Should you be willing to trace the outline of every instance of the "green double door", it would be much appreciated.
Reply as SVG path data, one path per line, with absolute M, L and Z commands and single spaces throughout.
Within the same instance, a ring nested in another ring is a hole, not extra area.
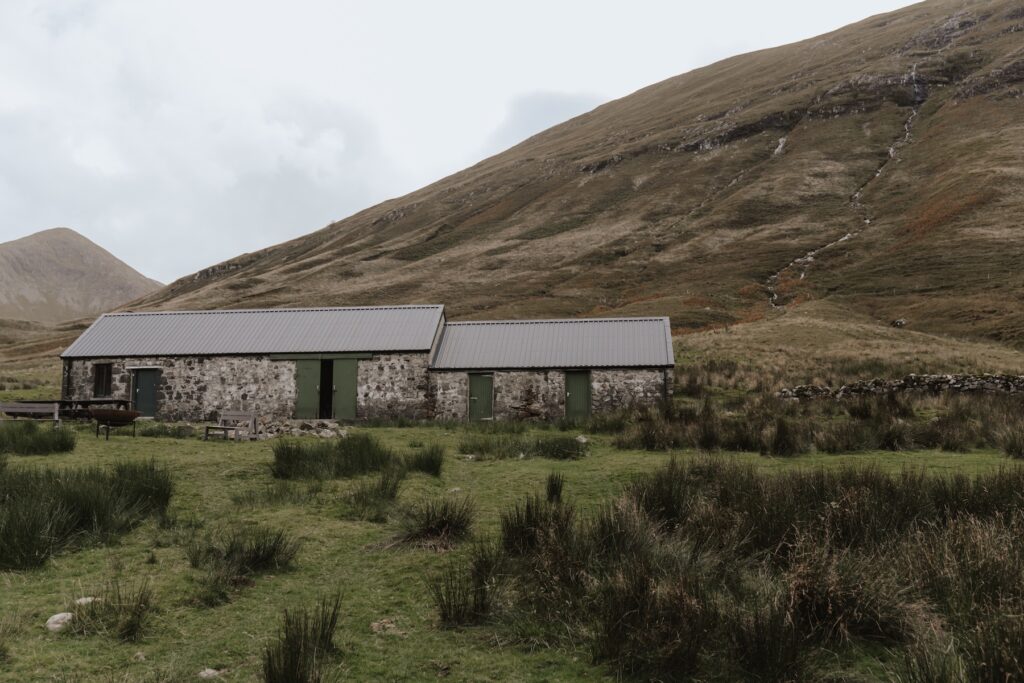
M 296 383 L 297 393 L 295 417 L 299 419 L 325 419 L 352 420 L 356 418 L 357 395 L 357 374 L 358 360 L 353 358 L 337 358 L 333 359 L 304 359 L 296 360 Z
M 591 380 L 589 371 L 565 371 L 565 416 L 569 419 L 584 419 L 590 416 L 591 410 Z

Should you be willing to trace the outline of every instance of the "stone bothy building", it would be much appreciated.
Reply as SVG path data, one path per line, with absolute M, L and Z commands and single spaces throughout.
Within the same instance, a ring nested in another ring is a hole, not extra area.
M 411 306 L 118 313 L 102 316 L 63 353 L 62 397 L 66 400 L 126 399 L 144 415 L 164 420 L 214 420 L 222 410 L 249 410 L 269 419 L 357 419 L 406 417 L 416 419 L 511 419 L 579 417 L 663 398 L 671 392 L 673 357 L 668 318 L 649 318 L 467 322 L 447 323 L 442 305 Z

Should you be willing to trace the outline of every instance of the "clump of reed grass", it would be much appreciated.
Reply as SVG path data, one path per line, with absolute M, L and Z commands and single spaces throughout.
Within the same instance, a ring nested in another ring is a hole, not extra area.
M 90 600 L 80 600 L 72 602 L 69 611 L 73 614 L 69 630 L 74 633 L 112 635 L 122 641 L 135 642 L 141 638 L 155 608 L 153 591 L 148 580 L 144 579 L 135 583 L 129 583 L 115 576 Z
M 274 442 L 273 449 L 274 460 L 271 466 L 271 472 L 275 478 L 284 479 L 307 478 L 326 479 L 351 477 L 395 466 L 397 458 L 393 451 L 380 443 L 374 436 L 364 433 L 358 433 L 329 440 L 310 440 L 284 439 Z
M 426 500 L 410 505 L 403 510 L 401 520 L 402 531 L 399 539 L 406 543 L 417 543 L 440 547 L 446 547 L 466 538 L 471 534 L 476 512 L 475 506 L 471 500 L 463 497 L 447 496 Z
M 319 600 L 314 608 L 285 609 L 282 624 L 275 639 L 264 647 L 262 658 L 262 680 L 266 683 L 319 683 L 325 680 L 327 661 L 333 656 L 337 656 L 339 652 L 334 640 L 340 616 L 341 602 L 340 593 Z
M 409 471 L 420 472 L 437 477 L 441 475 L 446 448 L 441 444 L 434 443 L 406 456 L 404 461 L 406 469 Z
M 563 474 L 557 472 L 553 472 L 548 474 L 546 481 L 546 495 L 548 503 L 561 503 L 565 479 Z
M 93 467 L 57 470 L 0 469 L 0 569 L 24 569 L 42 566 L 55 554 L 66 549 L 104 542 L 127 532 L 149 517 L 159 517 L 165 514 L 173 493 L 173 483 L 168 470 L 152 461 L 116 463 L 112 468 Z
M 30 420 L 15 420 L 0 423 L 0 453 L 8 453 L 18 455 L 45 455 L 57 453 L 65 453 L 74 450 L 76 442 L 76 434 L 72 429 L 65 427 L 54 428 L 48 425 L 42 426 L 38 422 Z
M 565 538 L 572 528 L 575 518 L 575 509 L 568 505 L 551 503 L 537 495 L 529 495 L 501 513 L 501 546 L 506 553 L 513 556 L 529 554 L 546 540 Z
M 261 525 L 248 525 L 226 528 L 201 536 L 194 536 L 186 546 L 186 556 L 191 566 L 206 571 L 199 580 L 199 600 L 204 604 L 212 606 L 226 601 L 231 588 L 244 584 L 252 575 L 290 567 L 301 547 L 301 542 L 286 531 Z
M 999 446 L 1007 457 L 1015 459 L 1024 459 L 1024 421 L 1008 425 L 999 430 L 998 437 Z
M 381 522 L 386 521 L 388 509 L 397 497 L 403 480 L 405 476 L 405 470 L 396 468 L 382 470 L 378 476 L 358 483 L 349 496 L 350 503 L 357 517 L 368 521 Z
M 499 459 L 537 457 L 543 457 L 553 459 L 578 459 L 586 456 L 589 451 L 589 443 L 585 438 L 560 435 L 529 438 L 500 433 L 496 434 L 469 434 L 460 439 L 458 451 L 464 454 L 471 454 L 483 459 Z

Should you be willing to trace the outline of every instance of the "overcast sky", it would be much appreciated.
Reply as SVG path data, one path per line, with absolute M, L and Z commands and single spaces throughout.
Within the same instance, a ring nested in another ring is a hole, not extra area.
M 505 148 L 545 128 L 642 87 L 734 54 L 795 41 L 910 3 L 901 0 L 676 2 L 526 1 L 503 3 L 437 0 L 430 2 L 111 0 L 0 0 L 0 243 L 57 225 L 74 228 L 149 276 L 167 282 L 211 264 L 310 232 L 387 198 L 404 194 Z

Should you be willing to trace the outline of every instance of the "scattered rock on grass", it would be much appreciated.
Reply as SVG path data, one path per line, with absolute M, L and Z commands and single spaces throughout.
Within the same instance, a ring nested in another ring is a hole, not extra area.
M 212 668 L 205 668 L 198 673 L 198 677 L 201 679 L 212 679 L 220 677 L 220 671 Z
M 46 622 L 46 628 L 51 632 L 60 632 L 66 629 L 69 624 L 74 618 L 74 614 L 70 612 L 63 612 L 51 616 Z

